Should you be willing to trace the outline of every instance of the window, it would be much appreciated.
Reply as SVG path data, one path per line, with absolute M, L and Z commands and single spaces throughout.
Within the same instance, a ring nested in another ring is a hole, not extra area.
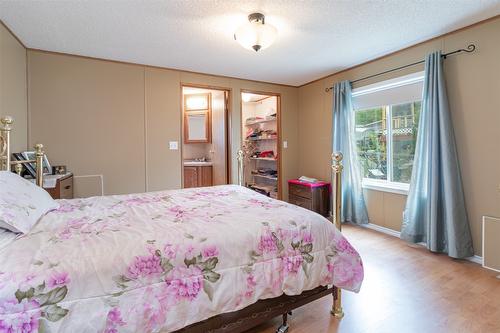
M 364 187 L 369 188 L 399 193 L 407 193 L 411 177 L 421 105 L 422 80 L 424 76 L 417 73 L 409 77 L 405 77 L 353 90 L 353 98 L 355 109 L 355 135 Z

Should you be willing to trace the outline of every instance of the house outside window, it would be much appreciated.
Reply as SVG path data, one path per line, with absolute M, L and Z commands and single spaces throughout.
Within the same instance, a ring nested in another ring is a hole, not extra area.
M 423 77 L 423 73 L 416 73 L 411 75 L 359 88 L 353 90 L 353 99 L 355 110 L 355 136 L 364 188 L 407 194 L 411 177 L 420 114 Z

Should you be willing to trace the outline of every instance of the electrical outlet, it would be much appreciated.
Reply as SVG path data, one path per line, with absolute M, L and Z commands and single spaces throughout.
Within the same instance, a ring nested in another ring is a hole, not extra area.
M 172 150 L 178 150 L 178 142 L 176 141 L 170 141 L 169 144 L 169 149 Z

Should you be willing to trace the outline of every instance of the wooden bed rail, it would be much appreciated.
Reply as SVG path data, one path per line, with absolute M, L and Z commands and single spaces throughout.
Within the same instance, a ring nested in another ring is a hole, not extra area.
M 34 146 L 35 152 L 35 160 L 11 161 L 10 137 L 10 133 L 12 129 L 13 118 L 9 116 L 5 116 L 0 119 L 0 171 L 8 171 L 12 170 L 12 165 L 19 176 L 23 169 L 23 164 L 34 163 L 36 167 L 36 184 L 39 186 L 43 186 L 43 163 L 45 155 L 42 144 L 37 144 Z

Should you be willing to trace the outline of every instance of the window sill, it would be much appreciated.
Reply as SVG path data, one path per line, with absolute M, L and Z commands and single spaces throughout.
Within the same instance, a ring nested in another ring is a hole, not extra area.
M 364 178 L 362 182 L 362 188 L 365 189 L 373 190 L 377 191 L 393 193 L 403 195 L 408 195 L 409 189 L 409 184 L 381 181 L 370 179 Z

